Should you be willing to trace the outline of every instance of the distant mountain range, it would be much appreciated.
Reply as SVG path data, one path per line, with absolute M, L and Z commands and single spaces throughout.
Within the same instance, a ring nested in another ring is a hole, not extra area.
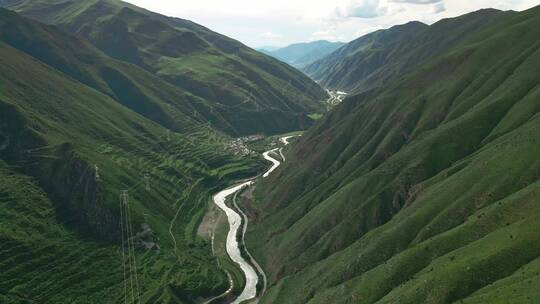
M 280 49 L 283 47 L 266 46 L 262 46 L 255 49 L 262 52 L 269 53 Z
M 266 47 L 258 48 L 259 51 L 274 57 L 295 67 L 301 68 L 320 59 L 338 49 L 346 43 L 339 42 L 332 42 L 321 40 L 323 41 L 317 41 L 306 43 L 299 43 L 290 45 L 286 47 L 280 48 Z

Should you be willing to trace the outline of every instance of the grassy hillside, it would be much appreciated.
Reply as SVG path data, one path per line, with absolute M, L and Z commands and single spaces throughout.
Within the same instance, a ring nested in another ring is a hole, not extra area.
M 393 79 L 413 70 L 417 67 L 467 39 L 469 35 L 477 30 L 489 25 L 493 20 L 510 13 L 498 11 L 493 9 L 486 9 L 461 16 L 457 18 L 444 19 L 430 26 L 417 22 L 413 22 L 368 34 L 353 41 L 336 51 L 303 69 L 310 76 L 329 89 L 360 93 L 380 86 Z
M 8 10 L 0 9 L 0 41 L 26 53 L 86 85 L 95 89 L 113 98 L 121 104 L 146 117 L 164 126 L 176 131 L 185 131 L 200 123 L 213 119 L 213 117 L 203 115 L 209 112 L 208 107 L 203 100 L 187 93 L 169 84 L 148 72 L 130 64 L 112 59 L 85 41 L 62 32 L 57 29 L 22 17 Z
M 488 26 L 478 28 L 462 40 L 409 73 L 403 74 L 379 88 L 349 98 L 307 132 L 287 156 L 288 162 L 271 177 L 257 187 L 248 236 L 248 244 L 267 272 L 270 283 L 263 303 L 538 303 L 540 296 L 536 287 L 540 281 L 540 204 L 538 200 L 540 193 L 540 70 L 540 6 L 524 12 L 503 14 Z M 469 20 L 471 15 L 451 21 Z
M 43 22 L 56 25 L 63 29 L 83 37 L 109 56 L 138 66 L 188 93 L 202 103 L 197 109 L 215 125 L 229 134 L 238 135 L 259 133 L 280 133 L 305 128 L 313 123 L 307 115 L 322 108 L 320 102 L 326 98 L 326 93 L 315 83 L 298 71 L 268 56 L 259 53 L 231 39 L 213 32 L 190 21 L 162 16 L 117 0 L 68 1 L 64 0 L 25 1 L 7 2 L 3 6 Z
M 3 25 L 0 31 L 0 185 L 0 300 L 18 303 L 31 300 L 37 303 L 123 303 L 122 257 L 120 247 L 119 195 L 121 190 L 129 190 L 137 258 L 143 303 L 192 303 L 198 298 L 219 294 L 228 288 L 228 277 L 219 269 L 211 254 L 210 244 L 196 237 L 196 228 L 205 212 L 210 195 L 233 180 L 254 175 L 261 162 L 252 158 L 235 155 L 228 138 L 194 119 L 171 120 L 181 133 L 174 132 L 159 124 L 162 118 L 150 116 L 154 111 L 144 112 L 147 118 L 135 112 L 146 96 L 150 106 L 162 107 L 168 94 L 177 94 L 173 86 L 152 87 L 152 83 L 160 85 L 161 81 L 136 67 L 102 58 L 78 39 L 63 35 L 49 27 L 40 28 L 36 23 L 24 24 L 10 13 L 1 12 Z M 132 79 L 135 87 L 145 90 L 138 99 L 132 96 L 124 100 L 102 74 L 93 73 L 104 67 L 114 69 Z M 35 32 L 46 35 L 43 40 L 28 38 Z M 137 101 L 132 110 L 122 102 L 127 100 Z M 183 115 L 182 102 L 178 100 L 178 115 Z M 169 91 L 157 96 L 159 87 Z

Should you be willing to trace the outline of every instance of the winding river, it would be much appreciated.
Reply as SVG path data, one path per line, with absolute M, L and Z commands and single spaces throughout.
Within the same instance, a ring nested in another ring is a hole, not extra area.
M 245 276 L 246 280 L 245 286 L 240 296 L 233 301 L 232 304 L 239 304 L 245 301 L 256 298 L 257 294 L 257 290 L 258 278 L 257 273 L 252 265 L 242 257 L 240 250 L 240 245 L 237 239 L 238 231 L 242 223 L 242 217 L 234 210 L 226 205 L 226 199 L 244 188 L 253 184 L 255 180 L 251 180 L 224 190 L 216 194 L 213 198 L 214 203 L 226 214 L 230 228 L 227 236 L 226 245 L 226 249 L 229 256 L 235 263 L 239 265 Z M 263 178 L 268 177 L 274 170 L 278 168 L 281 162 L 271 156 L 272 153 L 278 152 L 282 154 L 280 149 L 276 148 L 263 153 L 263 157 L 272 163 L 271 168 L 263 174 Z M 295 136 L 280 137 L 280 141 L 285 145 L 289 144 L 288 139 Z

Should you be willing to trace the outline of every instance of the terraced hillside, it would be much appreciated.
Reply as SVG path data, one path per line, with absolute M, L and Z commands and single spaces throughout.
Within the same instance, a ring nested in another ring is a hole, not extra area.
M 196 237 L 196 228 L 206 210 L 210 194 L 236 179 L 254 175 L 260 164 L 259 159 L 234 154 L 229 139 L 196 119 L 173 120 L 176 133 L 156 122 L 161 120 L 144 113 L 148 119 L 122 104 L 122 100 L 100 74 L 93 74 L 102 64 L 129 74 L 138 88 L 149 89 L 140 94 L 148 97 L 148 105 L 159 108 L 168 99 L 151 90 L 152 82 L 162 81 L 137 68 L 103 57 L 94 66 L 95 51 L 91 48 L 76 50 L 85 43 L 47 27 L 43 28 L 2 10 L 2 27 L 0 36 L 0 223 L 0 301 L 10 303 L 124 303 L 119 194 L 123 190 L 128 190 L 136 246 L 135 252 L 143 303 L 193 303 L 197 298 L 215 296 L 229 287 L 228 277 L 220 270 L 211 254 L 210 244 Z M 33 32 L 46 35 L 47 40 L 28 39 Z M 90 60 L 87 65 L 76 65 L 86 59 Z M 169 94 L 176 94 L 175 88 L 170 88 Z M 178 115 L 182 115 L 183 108 L 178 107 Z M 43 52 L 34 53 L 40 47 Z
M 261 303 L 537 303 L 540 299 L 538 288 L 540 281 L 540 139 L 540 6 L 523 12 L 506 13 L 488 26 L 480 27 L 458 43 L 409 73 L 403 74 L 383 87 L 348 98 L 306 133 L 287 155 L 288 162 L 271 177 L 257 187 L 248 234 L 248 245 L 269 276 L 269 289 Z
M 430 26 L 417 22 L 411 22 L 385 30 L 381 30 L 368 34 L 357 39 L 325 57 L 303 68 L 303 71 L 328 89 L 360 93 L 383 85 L 388 81 L 411 71 L 426 62 L 469 38 L 470 34 L 482 28 L 490 25 L 492 21 L 511 13 L 499 11 L 494 9 L 486 9 L 461 16 L 457 18 L 444 19 Z
M 302 73 L 268 56 L 259 53 L 230 38 L 220 35 L 190 21 L 162 16 L 117 0 L 68 1 L 64 0 L 25 0 L 2 2 L 3 6 L 43 22 L 54 25 L 85 38 L 102 51 L 113 58 L 134 64 L 186 92 L 187 98 L 196 100 L 198 110 L 204 117 L 225 132 L 235 135 L 262 133 L 279 133 L 306 128 L 313 122 L 307 115 L 322 109 L 320 102 L 327 98 L 326 92 Z M 114 74 L 108 76 L 119 82 L 116 78 L 121 76 Z

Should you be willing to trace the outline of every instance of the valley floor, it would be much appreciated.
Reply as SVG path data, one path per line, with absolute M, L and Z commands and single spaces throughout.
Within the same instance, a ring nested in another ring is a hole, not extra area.
M 215 209 L 210 209 L 206 219 L 202 222 L 199 228 L 199 232 L 203 235 L 208 231 L 212 241 L 212 247 L 214 248 L 215 235 L 217 226 L 209 231 L 209 223 L 218 221 L 223 214 L 227 218 L 228 230 L 225 242 L 226 251 L 228 258 L 236 264 L 243 272 L 244 280 L 244 287 L 240 294 L 234 299 L 233 304 L 239 304 L 256 298 L 263 295 L 266 287 L 266 276 L 263 270 L 251 255 L 246 247 L 244 237 L 247 230 L 248 222 L 248 218 L 241 209 L 236 202 L 237 194 L 248 188 L 253 187 L 256 182 L 257 178 L 254 178 L 233 187 L 224 190 L 216 194 L 213 198 L 213 203 L 223 212 L 218 214 L 218 219 L 215 218 L 216 214 Z M 290 144 L 290 139 L 300 135 L 289 135 L 280 137 L 278 141 L 283 147 L 273 148 L 263 153 L 263 157 L 273 165 L 262 175 L 262 179 L 268 177 L 272 172 L 278 168 L 285 159 L 283 152 L 284 147 Z M 227 296 L 230 298 L 229 292 L 233 290 L 233 285 L 227 293 L 212 299 L 205 303 L 210 303 L 223 297 Z M 230 284 L 234 284 L 232 280 Z

